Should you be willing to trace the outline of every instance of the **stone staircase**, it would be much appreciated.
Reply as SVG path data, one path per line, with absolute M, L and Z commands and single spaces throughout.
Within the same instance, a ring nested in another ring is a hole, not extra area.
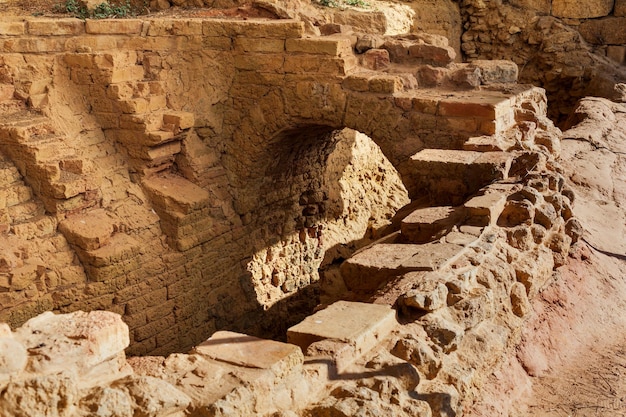
M 176 157 L 181 151 L 182 142 L 194 126 L 194 113 L 172 110 L 168 106 L 163 82 L 155 79 L 159 76 L 151 73 L 138 62 L 137 52 L 132 51 L 119 52 L 66 54 L 65 59 L 71 70 L 71 79 L 89 91 L 92 105 L 92 112 L 103 129 L 108 140 L 123 145 L 129 156 L 129 168 L 135 181 L 141 183 L 160 219 L 163 232 L 168 236 L 171 246 L 182 251 L 202 243 L 212 236 L 207 218 L 209 202 L 209 193 L 177 173 L 174 168 Z
M 0 114 L 0 140 L 6 153 L 15 161 L 26 180 L 43 202 L 49 212 L 60 213 L 85 208 L 96 204 L 98 197 L 97 185 L 90 177 L 91 170 L 89 162 L 77 156 L 75 150 L 67 144 L 72 142 L 63 134 L 57 131 L 50 119 L 38 113 L 23 108 L 15 112 L 8 111 Z M 19 103 L 11 103 L 9 109 L 19 109 Z
M 0 283 L 0 301 L 5 308 L 20 306 L 9 313 L 4 315 L 0 319 L 15 324 L 22 324 L 29 316 L 52 308 L 52 298 L 43 299 L 39 298 L 39 290 L 51 294 L 53 290 L 83 283 L 87 280 L 83 268 L 75 259 L 75 255 L 62 234 L 57 232 L 57 219 L 47 214 L 43 203 L 34 195 L 31 188 L 25 184 L 18 170 L 9 159 L 1 155 L 0 160 Z

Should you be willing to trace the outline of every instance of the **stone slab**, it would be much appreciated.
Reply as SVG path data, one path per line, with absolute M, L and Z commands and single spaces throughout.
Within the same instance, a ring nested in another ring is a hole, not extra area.
M 448 206 L 442 206 L 438 207 L 431 207 L 416 210 L 403 219 L 401 225 L 401 231 L 403 236 L 413 243 L 426 243 L 440 238 L 448 232 L 461 220 L 462 210 Z
M 357 357 L 365 353 L 381 342 L 396 326 L 395 311 L 386 305 L 339 301 L 320 311 L 308 317 L 300 323 L 288 329 L 287 336 L 289 342 L 298 345 L 305 351 L 311 344 L 323 340 L 334 340 L 347 343 L 353 347 Z
M 74 215 L 68 217 L 59 224 L 59 228 L 69 242 L 85 250 L 94 250 L 106 245 L 109 241 L 114 231 L 114 220 L 107 214 L 105 210 L 97 209 L 99 210 L 93 210 L 87 213 Z
M 188 214 L 195 210 L 207 206 L 209 201 L 209 194 L 208 192 L 182 177 L 171 175 L 162 175 L 144 179 L 143 183 L 150 195 L 154 203 L 169 211 L 175 211 L 184 214 Z
M 476 226 L 486 226 L 495 223 L 503 209 L 506 202 L 507 195 L 502 193 L 490 193 L 483 195 L 474 197 L 467 201 L 464 205 L 467 211 L 468 219 L 468 224 Z
M 413 271 L 433 271 L 438 269 L 450 260 L 454 259 L 463 251 L 464 247 L 456 244 L 448 243 L 432 243 L 430 244 L 420 245 L 418 251 L 409 259 L 403 261 L 401 267 Z
M 588 20 L 582 23 L 578 28 L 578 29 L 585 40 L 590 43 L 596 45 L 621 45 L 626 44 L 626 17 L 605 17 L 607 18 Z
M 340 268 L 341 274 L 347 287 L 352 290 L 360 289 L 365 290 L 372 290 L 377 288 L 383 283 L 392 278 L 409 271 L 402 268 L 403 262 L 411 258 L 414 254 L 418 252 L 420 245 L 410 244 L 383 244 L 377 244 L 354 255 L 343 263 Z
M 214 360 L 248 368 L 267 369 L 282 375 L 297 366 L 302 365 L 304 356 L 298 346 L 291 344 L 258 338 L 243 334 L 227 331 L 218 331 L 207 340 L 194 348 L 192 352 Z

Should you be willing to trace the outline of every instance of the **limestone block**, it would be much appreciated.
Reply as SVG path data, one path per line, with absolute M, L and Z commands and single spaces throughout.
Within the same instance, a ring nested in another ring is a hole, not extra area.
M 246 21 L 234 19 L 207 19 L 202 21 L 203 35 L 213 37 L 234 37 L 239 36 L 251 38 L 274 38 L 282 39 L 301 38 L 304 33 L 304 22 L 289 19 L 273 20 L 266 20 Z
M 94 311 L 87 313 L 79 311 L 74 313 L 57 315 L 47 312 L 29 320 L 15 332 L 15 339 L 23 344 L 31 352 L 38 352 L 29 356 L 27 369 L 32 372 L 38 372 L 44 374 L 53 374 L 62 370 L 74 372 L 81 374 L 87 373 L 91 368 L 115 356 L 124 350 L 129 344 L 128 326 L 122 321 L 119 315 L 105 311 Z
M 464 334 L 464 329 L 448 316 L 447 312 L 443 309 L 436 312 L 425 315 L 421 321 L 430 339 L 447 353 L 456 350 Z
M 461 299 L 450 308 L 450 314 L 454 321 L 466 330 L 473 328 L 490 319 L 495 315 L 496 307 L 493 291 L 481 286 L 473 288 L 466 294 L 460 294 Z
M 607 57 L 619 64 L 625 63 L 626 61 L 626 46 L 622 46 L 610 45 L 607 48 Z
M 416 252 L 411 258 L 404 260 L 401 264 L 401 269 L 412 271 L 434 271 L 452 262 L 463 252 L 464 246 L 448 243 L 430 243 L 419 246 Z
M 626 44 L 626 17 L 606 17 L 608 18 L 588 20 L 582 23 L 578 28 L 579 31 L 585 40 L 590 43 L 596 45 L 622 45 Z
M 362 55 L 361 60 L 361 64 L 366 68 L 373 70 L 381 70 L 389 67 L 390 63 L 389 55 L 387 50 L 381 49 L 369 49 Z
M 412 243 L 427 243 L 439 239 L 450 231 L 461 219 L 463 215 L 463 210 L 448 206 L 443 206 L 439 207 L 432 207 L 416 210 L 403 219 L 401 225 L 401 230 L 402 236 L 407 238 Z
M 329 339 L 347 343 L 354 348 L 355 354 L 354 360 L 370 350 L 382 341 L 397 325 L 394 311 L 389 306 L 384 305 L 339 301 L 320 311 L 308 317 L 300 323 L 288 329 L 287 336 L 288 342 L 298 345 L 305 351 L 314 342 Z
M 79 415 L 76 405 L 80 399 L 78 389 L 71 373 L 67 372 L 50 375 L 35 375 L 24 378 L 17 378 L 9 383 L 4 389 L 4 394 L 0 406 L 0 415 L 16 417 L 49 416 L 68 417 Z
M 147 34 L 151 37 L 185 35 L 183 36 L 196 35 L 202 35 L 203 31 L 202 23 L 200 20 L 188 19 L 155 19 L 149 21 L 149 25 Z
M 315 358 L 314 361 L 330 361 L 334 369 L 335 372 L 342 372 L 348 368 L 354 361 L 357 356 L 355 353 L 355 347 L 349 343 L 331 339 L 324 339 L 310 344 L 305 353 L 305 357 Z M 321 372 L 328 372 L 332 374 L 333 369 L 326 365 L 321 365 Z
M 376 289 L 384 282 L 393 277 L 398 276 L 410 271 L 402 267 L 403 262 L 409 259 L 419 251 L 420 245 L 409 244 L 405 245 L 393 244 L 376 244 L 376 245 L 357 253 L 344 262 L 340 268 L 341 274 L 346 284 L 349 289 Z
M 510 293 L 510 298 L 512 310 L 515 315 L 519 317 L 523 317 L 527 315 L 531 309 L 530 303 L 528 299 L 525 286 L 520 282 L 515 282 L 511 288 Z
M 444 67 L 452 63 L 456 57 L 456 53 L 453 48 L 447 46 L 443 47 L 435 45 L 417 43 L 408 47 L 408 52 L 409 60 L 413 60 L 413 59 L 422 64 L 427 64 Z
M 430 380 L 435 378 L 442 365 L 441 360 L 436 354 L 430 345 L 424 339 L 415 337 L 411 334 L 406 337 L 398 340 L 391 353 L 415 365 L 419 371 L 425 378 Z
M 558 216 L 558 215 L 553 205 L 545 203 L 535 208 L 535 213 L 534 222 L 548 229 L 552 228 Z
M 528 201 L 508 201 L 500 216 L 497 221 L 497 225 L 504 227 L 513 227 L 521 225 L 531 225 L 535 215 L 535 207 Z
M 140 19 L 89 19 L 85 21 L 85 31 L 89 34 L 133 34 L 138 35 L 142 33 L 143 23 Z
M 346 55 L 352 54 L 352 40 L 348 37 L 342 37 L 334 36 L 332 37 L 309 38 L 295 39 L 287 39 L 285 43 L 285 50 L 289 53 L 302 53 L 322 55 L 327 55 L 335 57 L 340 57 Z
M 170 125 L 174 126 L 174 130 L 184 129 L 188 129 L 194 126 L 195 121 L 195 117 L 193 113 L 189 112 L 179 111 L 169 111 L 163 115 L 163 122 L 165 126 Z
M 25 346 L 11 337 L 0 336 L 0 374 L 9 374 L 22 371 L 25 367 L 27 363 L 28 353 Z
M 9 20 L 5 21 L 3 20 L 0 24 L 0 35 L 9 36 L 14 36 L 23 35 L 26 30 L 26 22 L 22 21 L 13 21 Z
M 615 0 L 614 13 L 615 16 L 620 17 L 626 17 L 626 0 Z
M 259 38 L 251 38 L 237 37 L 234 41 L 234 47 L 236 51 L 249 52 L 281 53 L 285 51 L 285 40 L 281 39 Z
M 479 69 L 480 75 L 479 75 L 481 83 L 486 85 L 500 83 L 516 83 L 518 78 L 518 66 L 514 62 L 505 60 L 474 60 L 469 65 Z
M 95 267 L 102 267 L 111 265 L 137 257 L 141 246 L 139 242 L 132 237 L 123 233 L 117 233 L 111 237 L 107 244 L 96 249 L 84 252 L 81 252 L 81 260 L 86 263 Z
M 214 360 L 248 368 L 264 369 L 271 370 L 276 376 L 281 377 L 293 371 L 293 369 L 302 366 L 304 359 L 302 352 L 296 345 L 258 338 L 228 331 L 217 331 L 209 339 L 195 347 L 191 352 Z
M 614 0 L 552 0 L 552 15 L 561 18 L 567 18 L 584 19 L 601 17 L 609 15 L 613 9 L 614 4 Z
M 83 20 L 71 18 L 63 18 L 61 19 L 45 19 L 29 20 L 27 23 L 27 27 L 29 35 L 42 36 L 78 35 L 85 32 L 85 23 Z
M 409 308 L 414 308 L 421 311 L 430 312 L 437 310 L 447 305 L 447 301 L 448 289 L 445 282 L 450 278 L 445 274 L 435 273 L 431 272 L 426 274 L 412 273 L 407 274 L 403 277 L 409 280 L 411 276 L 415 276 L 415 282 L 407 292 L 400 296 L 398 303 L 402 306 Z
M 370 92 L 380 94 L 392 94 L 403 90 L 403 84 L 401 78 L 397 76 L 391 75 L 375 75 L 369 79 L 368 86 Z
M 467 224 L 478 226 L 486 226 L 492 224 L 494 224 L 500 215 L 506 203 L 507 195 L 502 193 L 489 193 L 480 196 L 476 196 L 464 203 L 467 215 Z
M 207 206 L 209 201 L 209 193 L 205 190 L 199 187 L 187 180 L 181 177 L 172 175 L 163 175 L 144 179 L 143 184 L 150 195 L 153 202 L 159 206 L 169 211 L 175 211 L 182 214 L 188 214 L 193 211 Z
M 132 375 L 117 381 L 112 386 L 127 389 L 135 405 L 135 415 L 152 416 L 156 417 L 163 416 L 173 416 L 183 412 L 191 404 L 191 398 L 164 380 L 148 376 L 138 376 Z
M 106 245 L 109 241 L 115 229 L 115 220 L 107 214 L 105 210 L 99 209 L 83 214 L 78 214 L 68 217 L 59 224 L 59 229 L 65 236 L 69 242 L 85 250 L 94 250 Z

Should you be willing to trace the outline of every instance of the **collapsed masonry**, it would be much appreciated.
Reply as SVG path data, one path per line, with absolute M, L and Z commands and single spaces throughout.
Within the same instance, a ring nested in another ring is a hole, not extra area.
M 572 199 L 557 162 L 561 134 L 546 117 L 546 100 L 542 89 L 516 84 L 517 66 L 506 61 L 459 63 L 444 37 L 431 35 L 365 36 L 329 24 L 327 36 L 305 37 L 303 22 L 291 20 L 146 19 L 95 21 L 33 19 L 5 22 L 0 27 L 0 144 L 3 155 L 1 317 L 17 330 L 2 329 L 0 415 L 137 415 L 156 416 L 275 415 L 346 416 L 377 409 L 387 415 L 461 415 L 483 377 L 515 338 L 532 298 L 564 260 L 582 230 L 570 212 Z M 370 164 L 338 189 L 335 183 L 354 161 L 333 156 L 337 149 L 352 153 L 344 127 L 366 134 L 383 153 L 371 149 Z M 312 315 L 322 262 L 337 302 Z M 286 332 L 288 344 L 218 329 L 233 329 L 258 335 L 270 329 L 279 333 L 309 315 Z M 367 179 L 373 183 L 359 195 L 345 190 Z M 111 311 L 57 315 L 40 312 L 107 309 Z M 391 217 L 411 200 L 412 213 Z M 130 343 L 129 353 L 154 355 L 127 359 L 124 351 Z M 403 184 L 393 181 L 396 169 Z

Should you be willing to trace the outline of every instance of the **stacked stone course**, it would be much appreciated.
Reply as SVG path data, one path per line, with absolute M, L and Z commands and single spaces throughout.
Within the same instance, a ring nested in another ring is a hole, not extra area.
M 1 318 L 21 329 L 3 336 L 24 359 L 0 375 L 8 391 L 41 387 L 55 398 L 37 413 L 67 415 L 107 414 L 105 398 L 128 414 L 159 416 L 192 415 L 353 415 L 359 406 L 382 407 L 388 415 L 458 415 L 501 352 L 514 340 L 532 299 L 562 262 L 579 230 L 571 216 L 571 199 L 556 162 L 561 134 L 547 118 L 544 90 L 515 83 L 518 69 L 508 61 L 460 63 L 445 38 L 431 35 L 369 36 L 342 28 L 330 36 L 305 37 L 305 23 L 294 20 L 141 19 L 97 21 L 29 19 L 0 25 L 1 99 L 0 145 L 7 156 L 7 196 L 20 195 L 6 204 L 3 241 L 53 241 L 52 261 L 40 262 L 22 253 L 8 252 Z M 322 263 L 340 276 L 343 300 L 313 315 Z M 75 381 L 51 365 L 62 360 L 66 339 L 78 340 L 76 349 L 88 351 L 86 362 L 73 362 L 69 374 L 91 375 L 106 367 L 106 381 Z M 39 355 L 41 339 L 28 336 L 56 324 L 63 336 L 50 342 L 50 354 Z M 367 135 L 377 144 L 361 167 L 348 154 L 362 145 L 363 138 L 346 127 Z M 62 145 L 63 154 L 38 154 L 43 148 L 28 145 L 36 132 Z M 218 330 L 230 328 L 257 334 L 270 330 L 299 346 Z M 27 319 L 47 309 L 62 312 L 105 308 L 122 315 L 92 312 Z M 410 201 L 428 204 L 403 219 L 391 217 Z M 33 68 L 49 75 L 39 83 L 20 83 Z M 164 355 L 132 359 L 133 373 L 121 353 L 130 341 L 129 354 Z M 55 272 L 69 265 L 77 272 L 55 285 Z M 20 217 L 15 207 L 25 202 L 39 214 Z M 0 395 L 0 410 L 14 409 L 16 398 Z M 346 178 L 370 185 L 361 193 L 342 183 Z M 76 187 L 58 188 L 65 170 Z M 94 324 L 99 313 L 112 330 L 108 333 Z M 196 346 L 190 354 L 168 354 Z M 399 308 L 403 324 L 399 324 L 393 307 Z M 73 327 L 95 329 L 75 334 Z M 301 324 L 285 329 L 310 314 Z

